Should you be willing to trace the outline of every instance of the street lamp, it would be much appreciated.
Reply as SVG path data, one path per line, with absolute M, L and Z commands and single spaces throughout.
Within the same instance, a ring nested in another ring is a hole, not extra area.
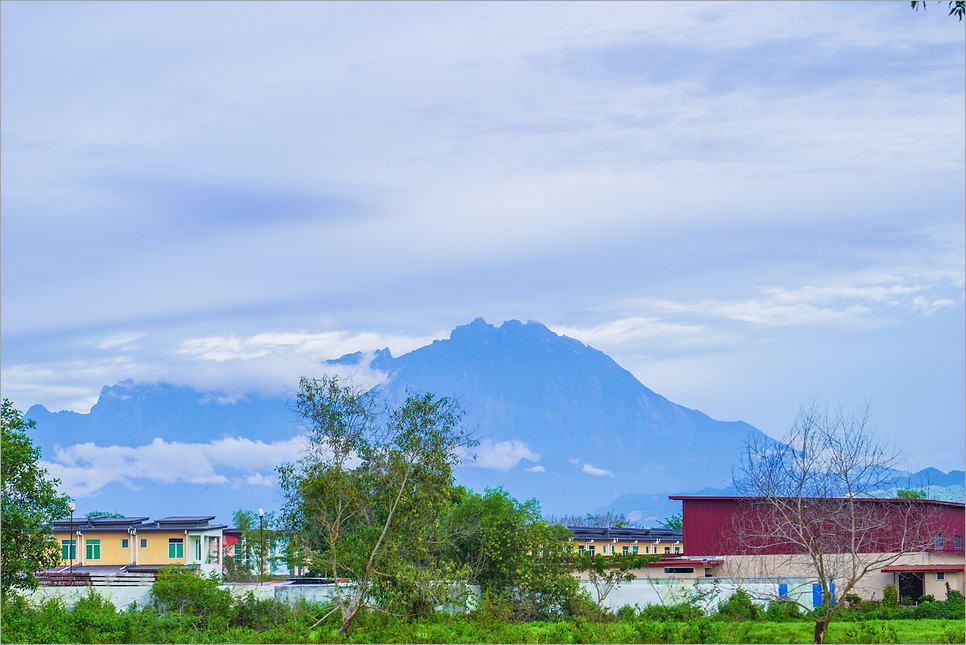
M 70 561 L 70 573 L 72 578 L 73 562 L 75 543 L 73 524 L 73 514 L 76 509 L 76 504 L 71 501 L 68 505 L 70 513 L 70 540 L 68 544 L 68 549 Z
M 263 584 L 263 575 L 264 553 L 264 544 L 263 535 L 264 531 L 263 520 L 264 512 L 262 508 L 258 510 L 260 521 L 260 546 L 259 569 L 259 578 L 260 584 Z

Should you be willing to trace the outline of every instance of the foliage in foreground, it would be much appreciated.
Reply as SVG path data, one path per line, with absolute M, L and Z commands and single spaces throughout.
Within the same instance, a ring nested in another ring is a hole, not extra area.
M 37 465 L 42 451 L 34 446 L 27 432 L 35 427 L 35 422 L 24 418 L 23 413 L 16 409 L 10 400 L 2 399 L 2 443 L 0 447 L 2 498 L 0 517 L 0 584 L 3 594 L 14 588 L 34 588 L 38 585 L 34 572 L 56 566 L 60 561 L 60 551 L 55 543 L 48 523 L 68 516 L 68 498 L 55 490 L 60 481 L 49 477 L 48 472 Z
M 764 611 L 751 604 L 746 595 L 734 594 L 715 615 L 705 616 L 695 604 L 622 608 L 616 615 L 606 612 L 594 614 L 595 604 L 587 603 L 580 614 L 558 621 L 512 622 L 500 602 L 483 602 L 478 609 L 467 614 L 435 613 L 423 618 L 406 621 L 377 612 L 361 611 L 356 627 L 350 634 L 340 634 L 341 616 L 330 613 L 331 607 L 304 603 L 293 606 L 273 600 L 258 600 L 252 594 L 236 601 L 214 581 L 183 571 L 163 572 L 152 589 L 153 606 L 137 607 L 119 613 L 110 602 L 91 592 L 70 610 L 55 599 L 35 607 L 11 593 L 3 602 L 3 642 L 94 643 L 218 642 L 259 643 L 547 643 L 808 643 L 812 637 L 812 627 L 802 616 L 777 602 Z M 959 610 L 958 620 L 859 620 L 831 625 L 828 634 L 829 642 L 873 643 L 935 642 L 947 643 L 964 642 L 962 596 L 954 591 L 947 601 L 920 604 Z M 859 607 L 843 610 L 843 615 L 857 614 Z

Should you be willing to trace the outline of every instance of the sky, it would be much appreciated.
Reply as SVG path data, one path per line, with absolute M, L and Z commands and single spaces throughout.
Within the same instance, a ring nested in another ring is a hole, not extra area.
M 185 385 L 226 396 L 284 394 L 304 375 L 321 375 L 327 358 L 388 347 L 398 357 L 480 317 L 491 323 L 534 320 L 603 351 L 658 394 L 720 420 L 742 420 L 777 436 L 812 399 L 854 407 L 873 400 L 878 437 L 904 452 L 908 468 L 963 469 L 966 461 L 966 305 L 964 24 L 946 15 L 945 2 L 915 13 L 907 3 L 1 3 L 0 8 L 0 390 L 18 406 L 88 412 L 103 387 L 125 379 Z

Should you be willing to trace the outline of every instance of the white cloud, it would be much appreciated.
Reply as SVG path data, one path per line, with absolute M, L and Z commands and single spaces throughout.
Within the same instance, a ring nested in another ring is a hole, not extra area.
M 541 465 L 538 464 L 533 467 L 524 469 L 524 470 L 528 472 L 539 473 L 543 473 L 545 472 L 545 468 Z
M 911 302 L 911 309 L 916 310 L 920 310 L 922 316 L 930 316 L 939 309 L 944 307 L 957 306 L 953 300 L 946 298 L 939 298 L 931 302 L 923 296 L 918 296 Z
M 477 457 L 475 463 L 479 467 L 507 472 L 518 464 L 522 458 L 535 462 L 540 460 L 540 455 L 531 451 L 526 443 L 518 440 L 503 441 L 496 443 L 484 439 L 480 444 L 477 450 Z
M 614 475 L 611 471 L 598 468 L 595 467 L 590 464 L 585 463 L 582 469 L 584 473 L 597 476 L 609 476 L 613 477 Z
M 569 459 L 568 461 L 572 464 L 576 466 L 577 465 L 579 465 L 580 461 L 581 460 L 576 458 L 574 459 Z
M 56 447 L 52 461 L 41 462 L 51 475 L 61 480 L 63 490 L 75 498 L 82 498 L 93 494 L 106 485 L 116 482 L 136 490 L 138 479 L 163 484 L 182 482 L 198 484 L 229 484 L 229 478 L 218 470 L 232 469 L 253 474 L 245 478 L 246 484 L 271 485 L 271 480 L 261 475 L 260 470 L 273 470 L 278 464 L 298 460 L 307 445 L 303 437 L 268 443 L 241 438 L 224 438 L 204 444 L 169 443 L 157 437 L 150 445 L 136 447 L 114 446 L 101 447 L 89 442 L 66 447 Z
M 245 478 L 245 483 L 252 485 L 274 486 L 276 482 L 275 478 L 263 476 L 260 472 L 256 472 L 256 473 Z

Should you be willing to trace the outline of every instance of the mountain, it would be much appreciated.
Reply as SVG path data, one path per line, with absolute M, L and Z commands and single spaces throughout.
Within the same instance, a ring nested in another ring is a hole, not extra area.
M 477 454 L 507 470 L 463 468 L 458 480 L 476 489 L 501 485 L 518 497 L 537 497 L 551 513 L 593 508 L 621 493 L 694 489 L 730 485 L 732 464 L 747 437 L 761 432 L 744 422 L 717 421 L 700 412 L 673 403 L 648 388 L 606 354 L 565 336 L 559 336 L 540 323 L 511 320 L 496 328 L 479 318 L 454 330 L 448 340 L 440 340 L 395 359 L 384 349 L 369 364 L 390 374 L 379 388 L 392 402 L 404 400 L 407 388 L 456 398 L 466 412 L 466 422 L 484 440 Z M 530 454 L 511 466 L 512 455 Z M 350 364 L 354 358 L 344 357 L 339 361 Z
M 427 391 L 459 400 L 467 427 L 481 439 L 476 462 L 459 467 L 457 482 L 477 490 L 501 485 L 519 499 L 538 498 L 547 513 L 583 513 L 623 494 L 651 495 L 729 485 L 732 466 L 745 439 L 760 432 L 746 423 L 718 421 L 698 412 L 673 403 L 646 387 L 605 354 L 534 322 L 507 321 L 498 328 L 479 318 L 454 330 L 449 337 L 396 358 L 386 349 L 372 354 L 352 353 L 329 363 L 352 366 L 364 364 L 387 375 L 378 390 L 394 403 L 403 401 L 408 390 Z M 37 421 L 36 441 L 50 460 L 54 445 L 92 444 L 69 458 L 89 469 L 108 468 L 114 456 L 94 448 L 108 446 L 148 446 L 157 438 L 170 442 L 207 444 L 228 436 L 280 443 L 297 435 L 296 418 L 283 398 L 231 397 L 165 384 L 136 384 L 128 380 L 104 389 L 90 414 L 52 413 L 36 405 L 26 414 Z M 245 484 L 251 479 L 238 464 L 255 459 L 251 446 L 229 458 L 223 441 L 216 456 L 207 448 L 186 453 L 182 471 L 203 470 L 201 475 L 167 474 L 178 487 L 203 483 L 210 492 L 188 497 L 196 509 L 171 509 L 173 514 L 205 513 L 238 497 L 248 506 L 268 491 Z M 132 498 L 165 500 L 165 495 L 154 492 L 148 472 L 165 454 L 163 446 L 124 454 L 125 479 L 104 474 L 90 486 L 91 494 L 103 494 L 102 505 L 117 499 L 128 505 L 122 512 L 151 515 L 157 510 L 130 506 Z M 265 484 L 273 468 L 261 464 L 254 480 Z M 79 480 L 77 471 L 60 475 L 65 482 Z M 236 473 L 225 472 L 227 459 L 235 459 Z M 218 494 L 225 498 L 217 502 L 202 496 Z M 181 503 L 186 497 L 180 493 L 170 504 Z M 241 487 L 234 493 L 225 483 Z
M 45 455 L 51 454 L 55 446 L 92 442 L 100 446 L 140 446 L 150 444 L 157 436 L 171 442 L 199 443 L 227 436 L 256 438 L 265 441 L 290 438 L 294 433 L 295 415 L 287 409 L 286 400 L 249 395 L 238 397 L 198 392 L 191 388 L 166 384 L 136 384 L 130 379 L 102 388 L 97 402 L 86 415 L 69 411 L 51 412 L 41 405 L 34 405 L 27 410 L 26 417 L 36 421 L 35 444 L 41 447 Z

